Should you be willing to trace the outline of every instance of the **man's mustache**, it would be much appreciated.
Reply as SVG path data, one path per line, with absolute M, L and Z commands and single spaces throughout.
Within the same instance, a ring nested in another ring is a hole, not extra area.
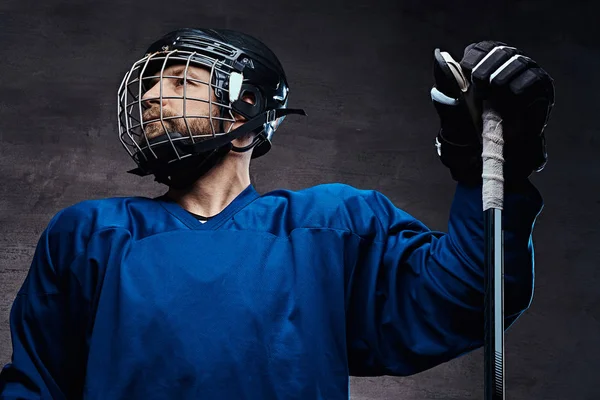
M 161 114 L 161 109 L 159 108 L 151 108 L 143 112 L 142 116 L 143 122 L 147 122 L 151 120 L 160 120 Z M 163 108 L 162 111 L 162 116 L 163 118 L 168 117 L 177 117 L 178 115 L 174 113 L 167 109 Z

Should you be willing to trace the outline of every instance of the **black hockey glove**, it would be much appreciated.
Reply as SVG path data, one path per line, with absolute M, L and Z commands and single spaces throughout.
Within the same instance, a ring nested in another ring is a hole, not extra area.
M 547 162 L 544 130 L 554 103 L 554 87 L 552 78 L 532 60 L 515 48 L 500 42 L 485 41 L 469 45 L 459 65 L 449 54 L 436 49 L 434 53 L 434 72 L 435 84 L 431 91 L 432 100 L 441 120 L 441 128 L 436 139 L 436 147 L 442 163 L 449 168 L 454 179 L 463 183 L 476 184 L 481 183 L 482 161 L 482 126 L 481 115 L 484 100 L 501 115 L 504 135 L 504 176 L 507 184 L 524 180 L 534 171 L 541 171 Z

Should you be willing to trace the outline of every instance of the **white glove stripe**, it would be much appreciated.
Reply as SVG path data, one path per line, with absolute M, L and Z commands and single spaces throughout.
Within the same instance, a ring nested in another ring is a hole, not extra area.
M 490 83 L 492 83 L 493 79 L 509 65 L 514 61 L 520 57 L 531 61 L 531 59 L 525 56 L 521 55 L 515 55 L 507 61 L 494 72 L 490 77 Z
M 473 79 L 472 77 L 477 69 L 478 68 L 496 51 L 503 49 L 510 49 L 517 50 L 516 48 L 507 46 L 498 46 L 494 48 L 473 68 L 471 75 L 471 80 Z

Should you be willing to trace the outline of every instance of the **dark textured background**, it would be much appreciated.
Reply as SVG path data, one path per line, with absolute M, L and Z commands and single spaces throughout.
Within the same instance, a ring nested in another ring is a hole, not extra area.
M 286 69 L 292 87 L 290 106 L 306 108 L 310 118 L 288 117 L 276 135 L 274 151 L 253 163 L 251 179 L 260 193 L 279 187 L 297 189 L 325 182 L 337 181 L 382 191 L 397 204 L 435 229 L 445 229 L 454 184 L 436 157 L 432 142 L 439 123 L 430 101 L 432 52 L 437 46 L 460 58 L 465 44 L 490 38 L 516 45 L 537 60 L 556 80 L 557 104 L 547 131 L 550 160 L 544 172 L 533 178 L 547 203 L 535 230 L 537 268 L 535 296 L 531 308 L 506 335 L 507 393 L 509 399 L 599 399 L 600 340 L 599 249 L 599 128 L 593 121 L 599 110 L 600 64 L 597 12 L 591 2 L 558 5 L 545 1 L 493 2 L 405 1 L 306 1 L 302 2 L 248 1 L 181 1 L 1 0 L 0 11 L 0 365 L 8 362 L 11 352 L 8 319 L 11 303 L 28 269 L 37 239 L 51 217 L 60 209 L 85 199 L 132 195 L 155 196 L 164 190 L 150 178 L 140 179 L 124 172 L 134 166 L 119 143 L 116 128 L 116 90 L 126 69 L 142 55 L 147 45 L 165 32 L 184 26 L 233 28 L 245 31 L 264 40 L 279 56 Z M 352 379 L 353 399 L 481 399 L 483 385 L 482 354 L 481 350 L 415 376 L 403 378 Z

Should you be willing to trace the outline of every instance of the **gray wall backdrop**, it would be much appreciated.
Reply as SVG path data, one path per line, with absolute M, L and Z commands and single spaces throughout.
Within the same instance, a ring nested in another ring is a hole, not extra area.
M 245 31 L 264 40 L 279 56 L 286 69 L 292 87 L 290 106 L 306 108 L 309 118 L 289 117 L 278 131 L 273 152 L 252 164 L 252 179 L 259 193 L 278 188 L 298 189 L 333 180 L 383 192 L 399 206 L 435 229 L 445 230 L 454 183 L 436 157 L 432 142 L 439 124 L 429 97 L 432 55 L 436 46 L 451 52 L 459 59 L 466 44 L 487 39 L 502 40 L 523 49 L 555 77 L 557 102 L 547 131 L 550 161 L 544 172 L 532 178 L 544 196 L 546 205 L 535 230 L 537 265 L 535 296 L 531 308 L 506 335 L 506 380 L 509 399 L 599 399 L 600 395 L 597 372 L 600 368 L 599 223 L 599 129 L 597 124 L 600 59 L 597 22 L 592 2 L 549 6 L 547 1 L 493 2 L 313 0 L 300 2 L 211 0 L 207 1 L 1 0 L 0 13 L 0 365 L 10 361 L 11 350 L 8 320 L 11 303 L 25 276 L 39 235 L 56 211 L 85 199 L 134 195 L 156 196 L 165 190 L 159 184 L 124 173 L 134 166 L 118 141 L 116 126 L 116 90 L 126 69 L 141 56 L 149 43 L 166 32 L 182 26 L 233 28 Z M 352 399 L 481 399 L 483 386 L 483 354 L 480 350 L 413 377 L 352 378 Z

